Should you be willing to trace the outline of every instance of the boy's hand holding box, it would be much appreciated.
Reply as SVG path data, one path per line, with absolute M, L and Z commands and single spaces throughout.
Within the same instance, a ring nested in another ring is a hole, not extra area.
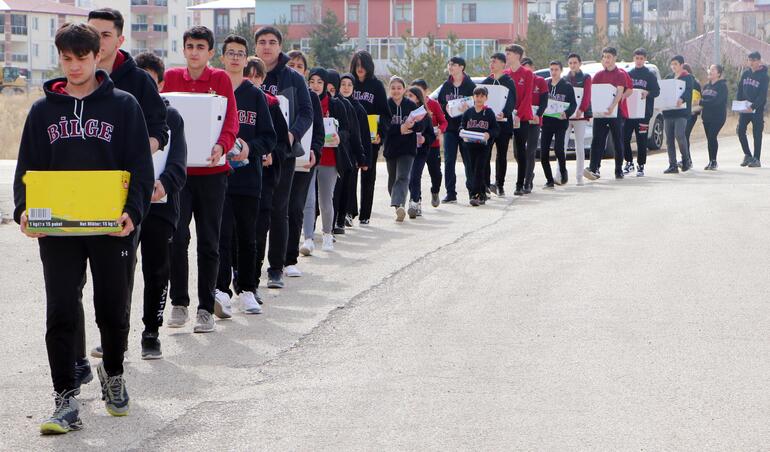
M 208 167 L 213 148 L 217 143 L 223 126 L 227 111 L 227 98 L 214 94 L 181 93 L 174 92 L 172 93 L 163 93 L 162 97 L 168 100 L 171 106 L 175 108 L 184 119 L 184 130 L 187 143 L 187 167 Z M 222 155 L 216 166 L 223 166 L 226 162 L 226 156 Z

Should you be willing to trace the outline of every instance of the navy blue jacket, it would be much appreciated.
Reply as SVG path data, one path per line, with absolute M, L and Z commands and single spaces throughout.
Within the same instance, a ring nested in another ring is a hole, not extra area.
M 286 65 L 290 58 L 285 53 L 281 53 L 275 68 L 268 72 L 262 86 L 262 90 L 275 96 L 284 95 L 289 101 L 289 110 L 290 124 L 289 131 L 298 143 L 313 123 L 313 109 L 309 94 L 307 85 L 303 76 Z

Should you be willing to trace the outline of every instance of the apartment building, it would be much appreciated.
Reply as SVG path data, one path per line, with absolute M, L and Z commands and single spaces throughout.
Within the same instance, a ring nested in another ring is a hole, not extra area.
M 763 41 L 770 39 L 770 0 L 740 0 L 738 1 L 722 3 L 722 29 L 734 30 L 754 37 Z
M 184 65 L 182 36 L 187 26 L 188 4 L 187 0 L 130 0 L 130 24 L 131 42 L 130 47 L 123 46 L 133 54 L 149 51 L 161 57 L 168 66 Z
M 87 16 L 87 10 L 49 0 L 0 0 L 0 64 L 20 68 L 23 75 L 27 77 L 33 85 L 39 85 L 58 64 L 58 53 L 54 44 L 55 33 L 62 24 L 68 22 L 82 22 Z
M 58 0 L 59 3 L 72 5 L 85 10 L 88 11 L 101 8 L 112 8 L 121 12 L 124 16 L 126 23 L 123 32 L 125 39 L 123 46 L 124 49 L 131 49 L 132 44 L 131 35 L 130 18 L 131 0 Z

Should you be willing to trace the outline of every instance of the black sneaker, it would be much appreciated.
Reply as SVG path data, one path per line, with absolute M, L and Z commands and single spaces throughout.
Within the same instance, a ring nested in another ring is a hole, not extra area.
M 475 198 L 471 198 L 469 202 L 471 206 L 476 207 L 480 206 L 481 205 L 480 200 L 478 197 L 473 197 Z
M 522 188 L 516 188 L 514 192 L 514 196 L 523 196 L 525 194 Z
M 554 189 L 555 187 L 554 183 L 552 182 L 547 182 L 543 187 L 543 189 Z
M 282 289 L 285 285 L 283 280 L 282 271 L 276 271 L 269 269 L 268 272 L 268 280 L 267 287 L 274 289 Z
M 159 334 L 158 332 L 153 332 L 145 331 L 142 333 L 141 346 L 141 358 L 144 360 L 148 360 L 161 359 L 162 357 L 161 344 L 158 338 Z
M 503 187 L 502 186 L 498 186 L 497 189 L 497 196 L 501 197 L 505 197 L 505 192 Z
M 677 166 L 671 166 L 663 172 L 665 173 L 663 174 L 678 174 L 679 172 L 679 170 Z
M 748 165 L 748 167 L 753 168 L 759 168 L 761 167 L 761 163 L 760 160 L 756 159 L 753 159 Z
M 488 195 L 492 193 L 490 187 L 486 187 L 485 192 L 486 195 Z
M 75 384 L 74 395 L 80 395 L 80 387 L 81 385 L 90 383 L 93 379 L 93 375 L 90 364 L 89 360 L 86 358 L 80 358 L 76 359 L 75 366 Z
M 129 415 L 129 399 L 123 375 L 108 376 L 103 362 L 97 366 L 97 374 L 102 386 L 102 400 L 104 400 L 106 409 L 110 415 L 120 417 Z
M 440 203 L 439 194 L 437 193 L 431 193 L 431 203 L 432 207 L 436 208 L 439 207 Z
M 334 227 L 332 232 L 336 235 L 343 235 L 345 234 L 345 230 L 344 226 L 338 225 Z
M 689 161 L 685 162 L 682 162 L 681 170 L 682 172 L 686 172 L 690 170 L 692 167 L 692 163 Z
M 263 304 L 263 301 L 257 289 L 257 290 L 254 291 L 254 296 L 258 304 L 261 305 Z
M 583 173 L 585 178 L 591 180 L 596 180 L 600 178 L 600 175 L 599 170 L 594 171 L 589 168 L 585 168 Z
M 744 156 L 743 162 L 739 165 L 742 167 L 746 167 L 747 166 L 754 160 L 752 156 Z
M 353 219 L 352 215 L 348 214 L 349 215 L 346 215 L 344 222 L 345 227 L 352 227 L 353 225 Z
M 367 225 L 371 222 L 370 221 L 369 219 L 359 219 L 359 225 Z
M 561 174 L 561 178 L 560 185 L 566 185 L 568 182 L 568 172 L 566 169 L 562 169 L 560 170 Z
M 644 177 L 644 165 L 638 165 L 637 167 L 637 171 L 636 176 L 639 177 Z
M 64 434 L 72 431 L 76 431 L 82 429 L 82 422 L 79 416 L 79 402 L 75 397 L 75 390 L 71 390 L 60 393 L 54 393 L 55 401 L 55 409 L 52 415 L 40 425 L 40 434 L 45 435 Z
M 444 204 L 453 204 L 457 203 L 457 199 L 456 196 L 450 196 L 448 195 L 444 197 L 441 202 Z
M 624 174 L 621 170 L 621 172 L 616 172 L 615 174 L 615 178 L 616 180 L 620 180 L 624 179 Z
M 633 171 L 635 167 L 634 166 L 633 162 L 627 162 L 624 167 L 623 169 L 623 173 L 626 174 L 628 174 Z

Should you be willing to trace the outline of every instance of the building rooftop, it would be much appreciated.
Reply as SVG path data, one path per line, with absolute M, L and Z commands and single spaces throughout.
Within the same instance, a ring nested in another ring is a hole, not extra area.
M 15 11 L 36 13 L 59 14 L 81 16 L 87 16 L 89 11 L 73 6 L 56 2 L 52 0 L 0 0 L 0 11 Z
M 255 9 L 255 0 L 218 0 L 188 7 L 187 9 L 192 10 L 203 10 L 226 9 Z

